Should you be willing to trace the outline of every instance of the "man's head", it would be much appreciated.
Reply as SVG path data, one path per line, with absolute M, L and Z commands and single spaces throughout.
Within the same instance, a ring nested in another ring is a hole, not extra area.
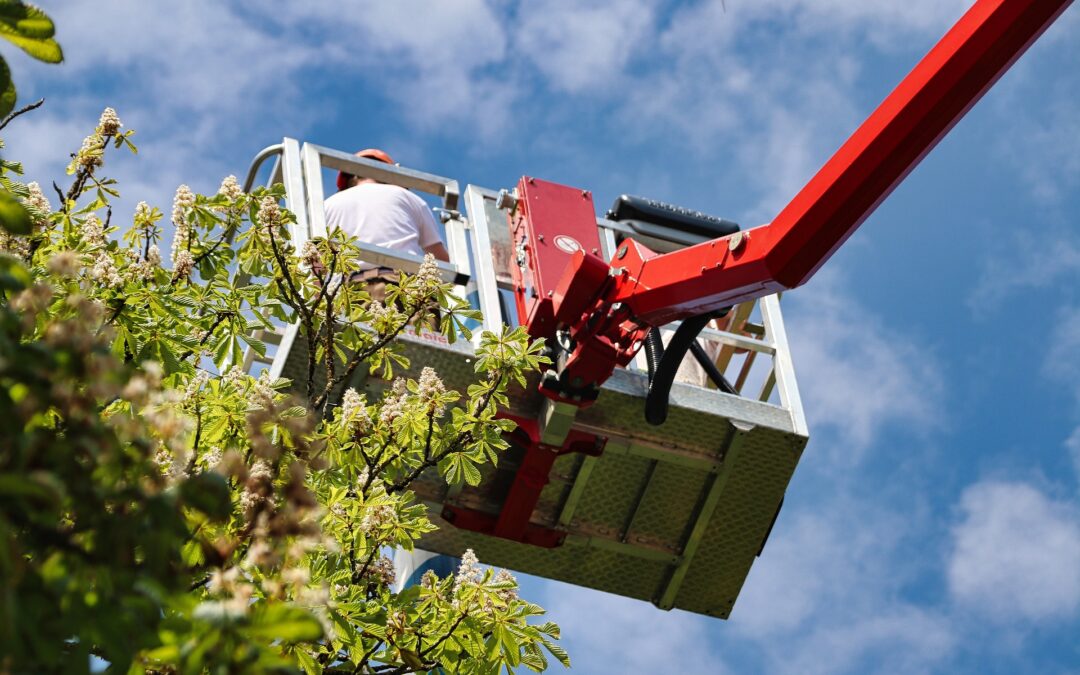
M 370 148 L 356 152 L 355 156 L 371 159 L 393 165 L 394 161 L 387 153 L 379 149 L 374 148 Z M 339 172 L 336 183 L 339 191 L 344 190 L 360 182 L 365 180 L 344 172 Z

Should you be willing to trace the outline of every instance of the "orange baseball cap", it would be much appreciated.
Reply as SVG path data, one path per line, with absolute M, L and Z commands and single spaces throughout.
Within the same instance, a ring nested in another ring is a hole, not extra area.
M 355 153 L 355 156 L 372 159 L 393 165 L 395 163 L 391 157 L 385 151 L 375 148 L 368 148 Z M 348 181 L 350 174 L 343 172 L 339 172 L 336 183 L 337 187 L 339 191 L 345 190 L 348 186 Z

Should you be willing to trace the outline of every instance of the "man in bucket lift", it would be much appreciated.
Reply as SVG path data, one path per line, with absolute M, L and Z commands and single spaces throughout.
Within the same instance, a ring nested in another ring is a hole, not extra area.
M 327 230 L 337 228 L 362 242 L 419 256 L 429 253 L 440 261 L 449 261 L 448 252 L 440 237 L 432 211 L 422 199 L 405 188 L 340 172 L 336 180 L 339 192 L 325 199 L 325 213 Z M 386 283 L 397 281 L 397 271 L 392 268 L 369 266 L 352 276 L 351 281 L 364 283 L 373 300 L 384 301 Z M 355 155 L 393 165 L 393 159 L 383 150 L 372 148 L 358 151 Z

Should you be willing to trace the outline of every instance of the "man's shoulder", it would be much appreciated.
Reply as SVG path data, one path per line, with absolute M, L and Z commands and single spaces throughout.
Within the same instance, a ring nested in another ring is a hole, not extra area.
M 407 189 L 397 185 L 377 183 L 364 183 L 344 190 L 327 197 L 325 202 L 336 201 L 344 202 L 356 200 L 362 200 L 381 199 L 385 200 L 400 199 L 411 201 L 415 200 L 424 201 Z

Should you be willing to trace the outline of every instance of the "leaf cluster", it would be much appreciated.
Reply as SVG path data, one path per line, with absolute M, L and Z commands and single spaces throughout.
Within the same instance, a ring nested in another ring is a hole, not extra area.
M 475 355 L 476 381 L 463 392 L 451 390 L 430 367 L 411 378 L 398 377 L 376 401 L 349 387 L 365 369 L 391 380 L 410 366 L 397 338 L 407 331 L 438 329 L 450 340 L 470 337 L 465 321 L 478 317 L 439 277 L 432 261 L 388 287 L 385 306 L 349 279 L 362 263 L 356 243 L 339 232 L 308 242 L 295 231 L 281 185 L 244 192 L 230 176 L 215 195 L 196 195 L 182 185 L 169 213 L 141 202 L 130 219 L 113 218 L 117 183 L 102 175 L 107 154 L 121 147 L 136 148 L 109 109 L 80 150 L 72 154 L 71 183 L 55 209 L 35 186 L 18 183 L 15 164 L 0 165 L 0 179 L 31 216 L 30 227 L 0 237 L 0 415 L 9 421 L 0 431 L 0 670 L 85 672 L 90 653 L 103 659 L 110 672 L 428 672 L 482 673 L 547 668 L 549 656 L 567 665 L 554 624 L 535 622 L 544 610 L 518 597 L 514 577 L 481 568 L 469 551 L 457 575 L 396 592 L 390 550 L 409 549 L 434 528 L 413 490 L 419 480 L 476 484 L 484 467 L 497 462 L 513 424 L 497 416 L 509 393 L 543 362 L 542 347 L 520 328 L 482 335 Z M 262 337 L 289 324 L 298 326 L 308 367 L 303 382 L 250 373 L 242 365 L 269 349 Z M 174 234 L 167 255 L 161 251 L 168 228 Z

